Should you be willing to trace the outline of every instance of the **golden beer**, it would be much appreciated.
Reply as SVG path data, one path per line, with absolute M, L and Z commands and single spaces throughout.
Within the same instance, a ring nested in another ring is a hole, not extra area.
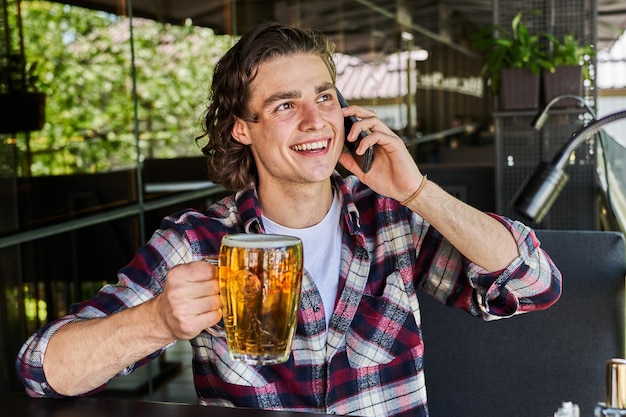
M 285 362 L 289 357 L 297 321 L 303 268 L 302 244 L 300 239 L 288 236 L 260 234 L 235 234 L 225 236 L 222 241 L 219 260 L 219 276 L 224 326 L 230 354 L 235 359 L 254 364 L 268 364 Z

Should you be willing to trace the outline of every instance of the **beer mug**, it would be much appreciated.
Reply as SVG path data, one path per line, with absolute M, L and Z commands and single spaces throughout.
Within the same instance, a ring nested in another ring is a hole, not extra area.
M 292 342 L 297 323 L 303 268 L 302 240 L 290 236 L 266 234 L 242 234 L 225 235 L 221 242 L 218 264 L 219 270 L 219 280 L 224 326 L 217 326 L 207 329 L 212 335 L 226 338 L 230 355 L 233 359 L 256 365 L 275 364 L 287 361 L 290 355 Z

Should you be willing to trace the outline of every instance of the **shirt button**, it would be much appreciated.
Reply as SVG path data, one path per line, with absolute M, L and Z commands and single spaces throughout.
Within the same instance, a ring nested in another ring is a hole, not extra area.
M 313 308 L 314 312 L 318 312 L 320 311 L 320 307 L 319 305 L 315 305 Z

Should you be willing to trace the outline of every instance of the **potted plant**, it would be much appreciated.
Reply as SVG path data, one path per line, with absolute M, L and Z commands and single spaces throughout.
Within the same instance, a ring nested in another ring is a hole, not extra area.
M 543 69 L 542 74 L 544 99 L 546 103 L 555 97 L 565 94 L 570 94 L 578 96 L 582 96 L 583 80 L 590 80 L 590 61 L 595 56 L 596 50 L 590 45 L 581 43 L 573 34 L 566 34 L 561 41 L 550 35 L 551 49 L 552 69 Z M 565 99 L 554 104 L 557 106 L 566 106 L 573 103 L 579 105 L 578 101 Z
M 526 14 L 539 14 L 538 10 L 530 9 L 516 14 L 512 20 L 509 28 L 497 25 L 486 26 L 473 35 L 473 43 L 476 50 L 484 54 L 485 60 L 482 70 L 482 75 L 488 80 L 492 95 L 499 97 L 499 110 L 535 109 L 539 107 L 540 81 L 540 73 L 542 69 L 553 70 L 553 65 L 548 55 L 545 51 L 545 45 L 548 35 L 544 33 L 531 33 L 522 20 Z
M 0 133 L 12 134 L 22 132 L 40 130 L 45 122 L 45 95 L 36 88 L 36 64 L 29 66 L 25 64 L 22 55 L 10 55 L 6 61 L 8 65 L 0 69 L 0 114 L 4 115 L 0 126 Z
M 11 28 L 5 24 L 5 36 L 4 53 L 0 62 L 0 113 L 2 117 L 0 124 L 0 133 L 15 134 L 13 133 L 40 130 L 45 122 L 45 95 L 37 89 L 38 76 L 37 75 L 37 64 L 28 65 L 24 54 L 21 36 L 23 32 L 20 17 L 20 2 L 17 1 L 17 16 L 11 16 L 10 22 L 16 21 L 17 27 L 17 36 L 11 36 Z M 5 1 L 3 12 L 6 20 L 8 14 Z

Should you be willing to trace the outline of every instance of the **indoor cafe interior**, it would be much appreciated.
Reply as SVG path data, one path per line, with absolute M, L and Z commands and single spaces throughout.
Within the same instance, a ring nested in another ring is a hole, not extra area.
M 563 296 L 549 310 L 486 323 L 424 297 L 419 300 L 425 344 L 424 364 L 431 417 L 550 417 L 573 405 L 581 416 L 593 416 L 599 404 L 609 405 L 626 415 L 626 361 L 616 379 L 611 363 L 626 358 L 626 34 L 626 2 L 615 0 L 0 0 L 0 346 L 0 398 L 25 394 L 15 370 L 15 359 L 23 343 L 36 329 L 65 314 L 71 304 L 92 296 L 104 284 L 117 282 L 117 272 L 158 227 L 163 216 L 190 206 L 201 210 L 226 195 L 225 189 L 207 180 L 205 159 L 195 141 L 214 63 L 231 44 L 257 22 L 271 20 L 320 30 L 336 43 L 337 87 L 350 103 L 373 109 L 405 142 L 421 171 L 451 194 L 482 211 L 497 213 L 532 226 L 563 275 Z M 196 404 L 189 342 L 179 341 L 158 358 L 127 376 L 114 378 L 96 397 L 180 404 Z M 506 66 L 493 59 L 501 47 L 536 36 L 544 58 L 569 48 L 578 52 L 572 61 L 513 68 L 524 73 L 505 77 Z M 574 69 L 573 78 L 561 70 L 560 65 Z

